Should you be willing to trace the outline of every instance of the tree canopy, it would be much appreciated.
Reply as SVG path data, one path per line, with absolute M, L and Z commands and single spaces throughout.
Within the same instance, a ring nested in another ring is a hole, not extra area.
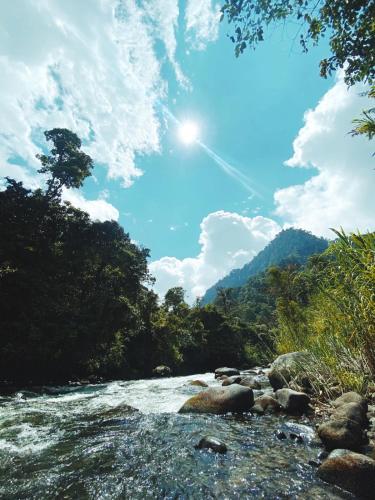
M 327 55 L 320 63 L 320 75 L 326 77 L 339 68 L 344 68 L 345 82 L 350 86 L 356 82 L 363 81 L 373 82 L 375 75 L 375 0 L 369 0 L 258 0 L 226 0 L 222 8 L 222 14 L 235 26 L 231 39 L 235 46 L 236 57 L 242 54 L 246 48 L 255 48 L 258 43 L 264 40 L 267 28 L 274 23 L 279 24 L 290 22 L 295 25 L 295 36 L 299 38 L 303 51 L 307 51 L 310 44 L 316 45 L 324 36 L 328 38 L 331 51 L 331 55 Z

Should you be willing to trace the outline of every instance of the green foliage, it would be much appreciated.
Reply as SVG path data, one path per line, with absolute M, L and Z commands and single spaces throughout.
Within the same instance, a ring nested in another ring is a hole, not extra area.
M 361 135 L 367 137 L 370 141 L 375 135 L 375 108 L 370 108 L 362 112 L 362 117 L 353 120 L 353 124 L 355 124 L 355 128 L 352 130 L 351 135 L 356 136 Z M 375 85 L 373 85 L 370 90 L 367 94 L 369 98 L 375 98 Z
M 62 187 L 71 188 L 77 188 L 81 187 L 85 178 L 91 175 L 90 171 L 93 167 L 93 163 L 91 157 L 80 151 L 81 145 L 81 141 L 76 134 L 66 129 L 56 128 L 45 132 L 46 141 L 53 141 L 53 148 L 50 155 L 36 155 L 42 164 L 42 168 L 38 171 L 41 173 L 48 173 L 50 177 L 47 182 L 48 188 L 47 194 L 51 196 L 60 195 Z
M 322 238 L 318 238 L 305 230 L 291 228 L 282 231 L 255 257 L 247 264 L 243 268 L 234 270 L 227 276 L 220 280 L 212 287 L 208 289 L 202 300 L 202 304 L 213 302 L 219 289 L 237 288 L 245 285 L 249 278 L 257 275 L 266 271 L 268 267 L 276 265 L 284 266 L 289 263 L 305 264 L 311 255 L 323 252 L 327 248 L 328 242 Z
M 359 81 L 373 81 L 375 76 L 375 2 L 371 0 L 320 0 L 316 1 L 304 0 L 226 0 L 222 8 L 222 17 L 226 16 L 229 23 L 234 23 L 234 32 L 231 39 L 235 46 L 235 53 L 237 57 L 244 52 L 246 48 L 255 48 L 258 43 L 264 40 L 266 30 L 273 24 L 282 24 L 288 22 L 296 24 L 296 34 L 304 52 L 308 50 L 309 42 L 316 46 L 322 38 L 328 37 L 332 55 L 320 61 L 320 76 L 327 77 L 339 68 L 344 68 L 345 76 L 345 81 L 349 86 Z
M 279 325 L 277 343 L 278 352 L 287 352 L 306 349 L 316 357 L 322 370 L 326 370 L 327 376 L 319 385 L 327 390 L 328 380 L 342 390 L 352 389 L 364 391 L 369 381 L 374 378 L 375 370 L 375 234 L 355 234 L 347 235 L 342 231 L 335 231 L 338 238 L 323 255 L 312 259 L 305 270 L 271 270 L 270 274 L 277 294 L 277 312 Z

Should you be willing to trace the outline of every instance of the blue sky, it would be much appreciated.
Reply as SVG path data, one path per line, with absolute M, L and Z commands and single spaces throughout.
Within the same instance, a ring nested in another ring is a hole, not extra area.
M 306 54 L 302 54 L 292 25 L 269 31 L 264 44 L 236 59 L 226 23 L 218 23 L 218 2 L 207 0 L 81 0 L 19 0 L 3 3 L 0 24 L 0 70 L 3 77 L 0 83 L 0 176 L 10 175 L 31 187 L 43 186 L 44 179 L 38 174 L 35 154 L 45 147 L 42 131 L 54 127 L 66 127 L 76 132 L 95 161 L 94 175 L 80 191 L 64 192 L 65 199 L 89 212 L 94 219 L 117 219 L 136 242 L 151 249 L 151 270 L 157 279 L 156 290 L 162 294 L 171 286 L 182 285 L 192 299 L 232 269 L 244 265 L 284 227 L 294 225 L 328 237 L 332 227 L 367 230 L 373 229 L 374 200 L 372 195 L 373 169 L 370 144 L 364 139 L 353 139 L 348 134 L 352 120 L 368 103 L 360 96 L 361 86 L 347 90 L 339 73 L 326 81 L 319 77 L 319 61 L 329 50 L 324 42 Z M 188 146 L 178 138 L 178 125 L 168 117 L 167 108 L 179 121 L 192 120 L 200 130 L 198 140 Z M 258 194 L 253 193 L 219 167 L 221 160 L 240 171 Z M 215 162 L 200 143 L 212 150 L 219 160 Z

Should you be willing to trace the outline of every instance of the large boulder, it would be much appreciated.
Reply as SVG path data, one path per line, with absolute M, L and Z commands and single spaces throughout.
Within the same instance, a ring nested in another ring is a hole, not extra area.
M 269 381 L 275 391 L 284 387 L 288 387 L 292 381 L 298 386 L 307 388 L 310 386 L 308 378 L 308 367 L 314 364 L 312 356 L 306 352 L 293 352 L 278 356 L 274 362 L 271 365 L 268 375 Z
M 301 414 L 305 412 L 308 408 L 310 401 L 309 396 L 304 393 L 295 391 L 287 388 L 283 388 L 276 391 L 276 398 L 278 402 L 281 406 L 287 413 L 296 414 Z
M 347 449 L 355 451 L 368 442 L 365 430 L 368 424 L 367 413 L 367 404 L 365 400 L 355 392 L 344 394 L 333 402 L 334 410 L 328 421 L 320 425 L 318 429 L 318 434 L 326 448 L 329 450 L 340 449 Z
M 318 434 L 327 450 L 331 450 L 343 448 L 351 450 L 358 450 L 361 446 L 367 442 L 366 436 L 361 425 L 360 425 L 355 421 L 344 417 L 344 418 L 331 419 L 319 426 L 318 430 Z
M 155 376 L 159 376 L 161 377 L 166 376 L 170 376 L 172 372 L 172 371 L 168 366 L 162 365 L 160 365 L 155 368 L 154 367 L 153 373 Z
M 238 412 L 249 412 L 255 400 L 251 389 L 237 384 L 234 384 L 226 387 L 213 387 L 203 391 L 187 400 L 184 405 L 180 408 L 179 413 L 208 413 L 221 414 L 229 412 L 237 413 Z
M 356 403 L 363 407 L 364 411 L 367 412 L 368 410 L 368 405 L 366 399 L 357 393 L 353 391 L 342 394 L 340 397 L 339 397 L 333 401 L 331 403 L 334 408 L 338 408 L 349 403 Z
M 281 407 L 277 400 L 270 396 L 266 395 L 263 395 L 255 399 L 254 404 L 251 410 L 252 412 L 257 414 L 262 415 L 266 413 L 274 413 L 281 410 Z
M 220 367 L 222 368 L 217 368 L 215 371 L 215 378 L 218 378 L 224 375 L 225 375 L 228 377 L 235 375 L 240 375 L 240 371 L 238 369 L 225 367 Z
M 331 453 L 318 469 L 317 473 L 320 478 L 327 482 L 338 486 L 352 493 L 360 498 L 374 498 L 375 486 L 375 461 L 367 456 L 344 449 L 337 449 Z
M 261 389 L 261 385 L 259 381 L 252 377 L 246 376 L 241 378 L 240 385 L 247 387 L 249 387 L 252 389 L 259 390 Z

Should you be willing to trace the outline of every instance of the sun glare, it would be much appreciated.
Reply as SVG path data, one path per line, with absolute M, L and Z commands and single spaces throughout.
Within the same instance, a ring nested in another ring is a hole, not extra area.
M 191 121 L 185 121 L 187 122 L 183 122 L 179 125 L 178 134 L 180 141 L 187 145 L 194 143 L 198 138 L 199 130 L 197 124 Z

